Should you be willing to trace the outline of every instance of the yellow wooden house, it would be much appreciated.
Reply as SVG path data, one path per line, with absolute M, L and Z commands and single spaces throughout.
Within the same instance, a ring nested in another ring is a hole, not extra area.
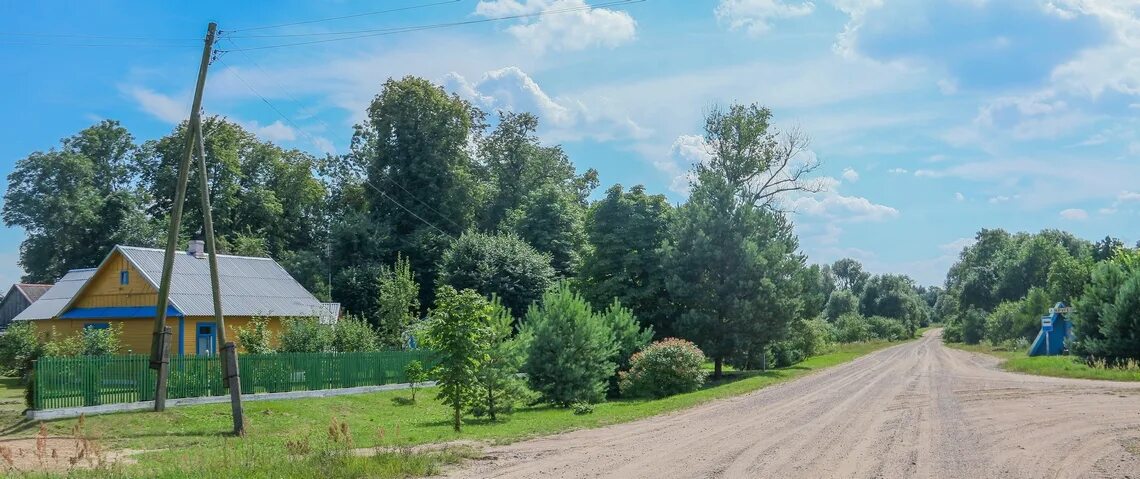
M 105 328 L 122 324 L 122 353 L 149 353 L 157 307 L 158 282 L 162 273 L 164 250 L 117 245 L 97 267 L 70 271 L 28 308 L 15 317 L 12 321 L 34 321 L 40 333 L 46 334 L 54 329 L 57 334 L 72 335 L 86 328 Z M 317 317 L 324 323 L 335 322 L 339 315 L 339 304 L 321 302 L 301 285 L 281 266 L 271 258 L 217 255 L 227 340 L 236 341 L 236 329 L 247 326 L 253 317 L 267 318 L 276 338 L 280 332 L 280 320 L 289 317 Z M 194 240 L 187 251 L 175 254 L 166 324 L 173 329 L 172 354 L 187 355 L 215 354 L 219 347 L 211 293 L 209 263 L 200 241 Z

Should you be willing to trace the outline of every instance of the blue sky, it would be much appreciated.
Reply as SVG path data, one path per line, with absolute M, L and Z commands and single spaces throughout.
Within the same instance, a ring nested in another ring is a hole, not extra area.
M 195 2 L 187 7 L 160 2 L 4 2 L 0 9 L 14 33 L 0 33 L 0 92 L 0 174 L 7 175 L 16 161 L 106 117 L 119 120 L 141 140 L 158 138 L 186 116 L 206 22 L 217 21 L 224 33 L 218 48 L 231 50 L 212 66 L 204 106 L 209 113 L 225 115 L 272 141 L 314 152 L 343 152 L 369 100 L 389 76 L 417 75 L 432 79 L 486 109 L 532 110 L 542 118 L 544 141 L 564 144 L 578 168 L 598 168 L 604 186 L 643 184 L 679 203 L 686 197 L 686 169 L 704 156 L 701 116 L 716 104 L 756 101 L 772 108 L 779 129 L 799 128 L 813 140 L 803 159 L 820 161 L 819 178 L 829 191 L 788 198 L 804 251 L 814 263 L 854 256 L 875 272 L 903 272 L 926 284 L 939 284 L 959 251 L 981 227 L 1015 230 L 1065 229 L 1092 240 L 1111 234 L 1134 244 L 1140 237 L 1140 134 L 1140 3 L 1135 0 L 947 0 L 926 2 L 881 0 L 655 0 L 603 6 L 604 0 L 395 0 L 371 1 L 276 1 L 271 9 L 248 2 Z M 530 14 L 544 9 L 563 13 L 288 47 L 238 50 L 331 38 L 312 34 L 392 28 Z M 17 281 L 20 230 L 0 231 L 0 282 Z M 250 28 L 429 4 L 435 6 L 269 29 Z M 258 96 L 265 96 L 287 119 L 281 117 Z

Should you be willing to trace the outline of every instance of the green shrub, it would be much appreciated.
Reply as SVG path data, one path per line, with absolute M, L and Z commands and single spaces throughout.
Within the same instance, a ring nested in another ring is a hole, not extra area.
M 408 258 L 398 253 L 396 262 L 392 267 L 382 266 L 378 278 L 378 295 L 376 303 L 377 307 L 375 318 L 377 328 L 375 334 L 379 334 L 379 342 L 385 345 L 396 347 L 403 346 L 403 336 L 419 318 L 419 285 L 416 281 Z
M 282 331 L 280 341 L 280 352 L 287 353 L 307 353 L 326 352 L 332 350 L 332 329 L 327 325 L 321 324 L 316 317 L 300 317 L 296 318 L 283 318 L 282 323 Z
M 1040 330 L 1040 318 L 1053 305 L 1047 293 L 1042 288 L 1032 288 L 1024 299 L 1019 301 L 1007 302 L 1002 303 L 990 314 L 986 318 L 984 328 L 984 337 L 993 344 L 1013 343 L 1016 339 L 1021 338 L 1028 341 L 1034 339 Z
M 775 367 L 787 367 L 824 352 L 830 347 L 832 339 L 835 335 L 835 327 L 824 318 L 808 319 L 797 320 L 789 325 L 788 334 L 785 339 L 773 343 L 769 349 Z
M 878 316 L 874 316 L 866 319 L 870 327 L 871 335 L 876 339 L 891 341 L 895 341 L 909 338 L 911 335 L 907 325 L 902 321 L 897 319 Z
M 247 326 L 237 328 L 236 333 L 238 344 L 241 347 L 248 353 L 253 354 L 269 354 L 275 352 L 272 346 L 272 332 L 269 327 L 267 318 L 254 317 Z
M 413 360 L 405 365 L 404 371 L 405 377 L 409 384 L 411 393 L 410 402 L 414 403 L 416 394 L 421 385 L 428 380 L 428 374 L 422 363 L 417 360 Z
M 1081 298 L 1075 305 L 1075 313 L 1072 317 L 1076 340 L 1073 345 L 1074 352 L 1089 357 L 1103 359 L 1111 363 L 1120 363 L 1130 359 L 1140 359 L 1140 253 L 1120 254 L 1111 261 L 1100 263 L 1094 269 L 1091 283 L 1087 285 Z
M 493 333 L 490 322 L 495 311 L 485 298 L 469 288 L 459 293 L 452 286 L 443 285 L 437 292 L 435 310 L 431 311 L 429 320 L 424 326 L 424 345 L 437 355 L 436 375 L 438 379 L 437 397 L 452 410 L 452 427 L 457 432 L 461 432 L 463 412 L 479 399 L 480 383 L 478 373 L 488 358 Z
M 524 381 L 517 375 L 525 356 L 526 336 L 514 337 L 513 319 L 508 310 L 495 298 L 492 302 L 492 313 L 488 324 L 489 334 L 489 347 L 484 360 L 477 370 L 478 384 L 477 400 L 473 402 L 469 410 L 476 417 L 488 416 L 493 422 L 502 414 L 511 414 L 517 403 L 529 397 L 529 392 L 524 385 Z
M 42 354 L 42 346 L 35 325 L 28 321 L 19 321 L 11 324 L 4 334 L 0 336 L 0 371 L 4 375 L 25 377 L 30 374 L 33 362 Z
M 942 334 L 943 342 L 952 343 L 958 343 L 962 342 L 962 326 L 960 321 L 956 317 L 947 319 L 949 319 L 948 323 L 944 326 Z
M 332 349 L 338 352 L 371 352 L 380 350 L 380 339 L 375 329 L 362 318 L 351 315 L 347 315 L 336 322 L 332 329 Z
M 544 293 L 541 304 L 530 307 L 522 331 L 529 339 L 527 358 L 522 369 L 527 375 L 530 388 L 538 393 L 543 401 L 565 407 L 577 402 L 598 402 L 603 400 L 609 379 L 614 373 L 616 365 L 612 360 L 617 350 L 612 331 L 604 318 L 592 311 L 588 303 L 563 283 Z
M 978 344 L 984 336 L 985 320 L 987 316 L 986 311 L 976 308 L 972 308 L 959 316 L 961 329 L 961 341 L 967 344 Z
M 863 342 L 871 340 L 874 337 L 871 331 L 871 326 L 867 320 L 861 315 L 857 313 L 849 313 L 840 316 L 834 323 L 835 331 L 835 341 L 842 343 Z
M 631 358 L 631 367 L 629 371 L 622 373 L 621 384 L 622 395 L 658 398 L 694 391 L 700 388 L 703 384 L 707 373 L 701 368 L 706 359 L 702 351 L 694 344 L 682 339 L 669 338 L 650 344 Z
M 440 260 L 440 284 L 447 284 L 459 289 L 471 288 L 485 296 L 496 295 L 515 317 L 519 317 L 553 284 L 556 274 L 551 265 L 551 257 L 540 252 L 513 233 L 497 234 L 465 233 L 451 245 Z
M 617 396 L 619 392 L 619 372 L 628 370 L 631 357 L 651 341 L 654 333 L 652 327 L 641 328 L 640 324 L 630 309 L 624 307 L 615 298 L 606 311 L 602 314 L 602 318 L 611 329 L 617 347 L 614 356 L 610 358 L 617 366 L 616 371 L 611 375 L 607 395 L 611 397 Z
M 830 322 L 835 322 L 840 317 L 849 313 L 858 312 L 859 300 L 851 291 L 843 289 L 838 289 L 832 292 L 825 305 L 824 313 L 825 318 Z
M 576 402 L 571 405 L 574 415 L 586 415 L 594 413 L 594 405 L 588 402 Z

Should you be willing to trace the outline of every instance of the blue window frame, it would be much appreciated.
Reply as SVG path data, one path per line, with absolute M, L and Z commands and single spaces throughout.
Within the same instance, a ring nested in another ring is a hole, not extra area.
M 84 329 L 89 329 L 100 330 L 109 329 L 109 323 L 103 322 L 99 323 L 84 323 Z
M 129 284 L 129 272 L 125 270 L 124 270 L 120 272 L 120 283 L 121 285 L 125 285 Z

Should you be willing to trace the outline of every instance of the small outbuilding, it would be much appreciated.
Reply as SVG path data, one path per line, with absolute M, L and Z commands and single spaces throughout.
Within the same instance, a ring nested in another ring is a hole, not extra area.
M 164 250 L 119 245 L 115 247 L 96 268 L 70 271 L 38 300 L 13 319 L 17 321 L 35 321 L 39 333 L 71 335 L 87 328 L 99 329 L 122 325 L 122 353 L 148 353 L 157 310 L 158 284 L 162 274 Z M 339 316 L 339 303 L 322 303 L 293 278 L 284 268 L 271 258 L 217 255 L 227 340 L 236 340 L 236 330 L 249 324 L 253 318 L 265 318 L 274 334 L 280 334 L 281 319 L 295 317 L 317 317 L 323 323 L 333 323 Z M 218 326 L 213 317 L 209 262 L 200 241 L 194 240 L 187 251 L 176 253 L 172 275 L 167 320 L 174 332 L 171 354 L 186 355 L 215 354 L 218 350 Z
M 13 285 L 0 303 L 0 331 L 5 330 L 13 319 L 37 300 L 47 291 L 51 288 L 51 284 L 24 284 L 22 283 Z

